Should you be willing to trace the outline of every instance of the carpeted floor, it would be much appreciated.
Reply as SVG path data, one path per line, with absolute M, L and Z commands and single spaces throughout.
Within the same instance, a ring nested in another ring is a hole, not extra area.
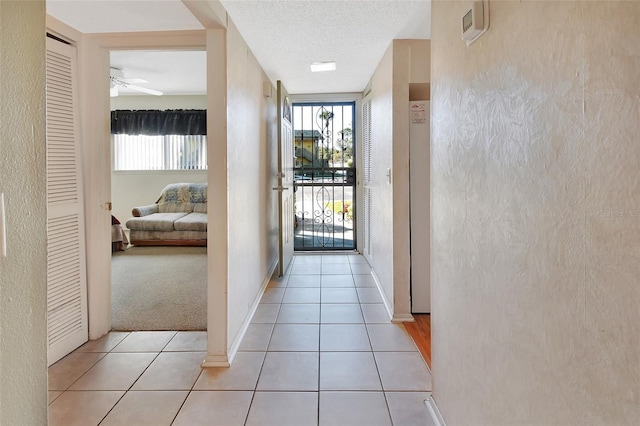
M 206 247 L 131 247 L 127 251 L 114 253 L 112 257 L 112 330 L 206 330 L 207 312 L 207 270 Z

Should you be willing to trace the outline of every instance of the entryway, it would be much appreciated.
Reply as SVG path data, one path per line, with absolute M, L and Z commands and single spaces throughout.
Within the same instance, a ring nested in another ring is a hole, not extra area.
M 295 231 L 294 250 L 299 251 L 338 250 L 356 250 L 356 235 L 355 222 L 356 214 L 355 195 L 356 183 L 355 102 L 293 103 L 294 151 L 295 158 L 294 175 L 295 201 Z

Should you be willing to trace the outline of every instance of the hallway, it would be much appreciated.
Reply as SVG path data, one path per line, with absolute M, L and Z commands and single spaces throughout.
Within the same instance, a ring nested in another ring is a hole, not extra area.
M 97 341 L 89 342 L 51 367 L 49 371 L 49 425 L 225 425 L 299 426 L 306 425 L 428 425 L 429 415 L 423 402 L 431 388 L 430 372 L 403 324 L 391 324 L 364 257 L 356 255 L 299 255 L 295 256 L 288 275 L 270 282 L 231 368 L 200 368 L 206 349 L 206 332 L 150 332 L 112 333 Z

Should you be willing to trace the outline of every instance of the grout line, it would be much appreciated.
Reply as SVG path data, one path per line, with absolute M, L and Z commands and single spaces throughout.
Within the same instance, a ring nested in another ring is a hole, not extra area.
M 125 394 L 131 390 L 132 388 L 142 376 L 156 360 L 159 356 L 161 352 L 158 352 L 151 362 L 145 368 L 138 377 L 137 377 L 126 391 Z
M 71 387 L 83 377 L 91 370 L 101 361 L 110 353 L 108 352 L 96 352 L 103 354 L 102 356 L 85 371 L 75 380 L 68 386 L 63 390 L 62 391 L 63 393 L 69 391 Z M 71 355 L 72 354 L 68 354 L 67 356 Z M 58 396 L 59 398 L 62 394 Z M 71 353 L 75 353 L 75 350 L 74 352 Z M 48 391 L 50 391 L 49 388 Z
M 181 404 L 176 413 L 171 421 L 170 425 L 173 425 L 178 416 L 183 408 L 187 400 L 193 391 L 193 389 L 192 389 L 188 391 L 187 394 Z
M 125 391 L 121 396 L 116 402 L 108 411 L 98 423 L 98 426 L 103 422 L 106 418 L 113 410 L 118 404 L 125 396 L 128 392 L 129 391 Z
M 174 331 L 174 334 L 161 349 L 160 352 L 164 352 L 164 351 L 166 348 L 171 342 L 178 334 L 178 331 Z
M 393 426 L 393 419 L 391 415 L 391 411 L 389 405 L 387 394 L 383 388 L 382 392 L 385 402 L 385 404 L 387 408 L 387 412 L 391 425 Z
M 255 387 L 252 393 L 251 400 L 247 410 L 243 424 L 245 426 L 248 421 L 249 413 L 250 413 L 252 406 L 253 405 L 257 390 L 256 391 Z M 257 380 L 256 382 L 256 389 L 257 387 Z M 263 360 L 263 365 L 264 363 L 264 358 Z M 258 374 L 258 380 L 259 378 L 260 374 L 259 376 Z

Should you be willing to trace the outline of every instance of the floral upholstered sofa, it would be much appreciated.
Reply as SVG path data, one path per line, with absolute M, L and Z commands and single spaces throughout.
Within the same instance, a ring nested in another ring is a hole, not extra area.
M 174 183 L 166 186 L 162 191 L 160 197 L 155 204 L 137 207 L 132 210 L 133 217 L 127 220 L 126 226 L 130 231 L 130 242 L 134 245 L 168 245 L 207 246 L 207 183 Z

